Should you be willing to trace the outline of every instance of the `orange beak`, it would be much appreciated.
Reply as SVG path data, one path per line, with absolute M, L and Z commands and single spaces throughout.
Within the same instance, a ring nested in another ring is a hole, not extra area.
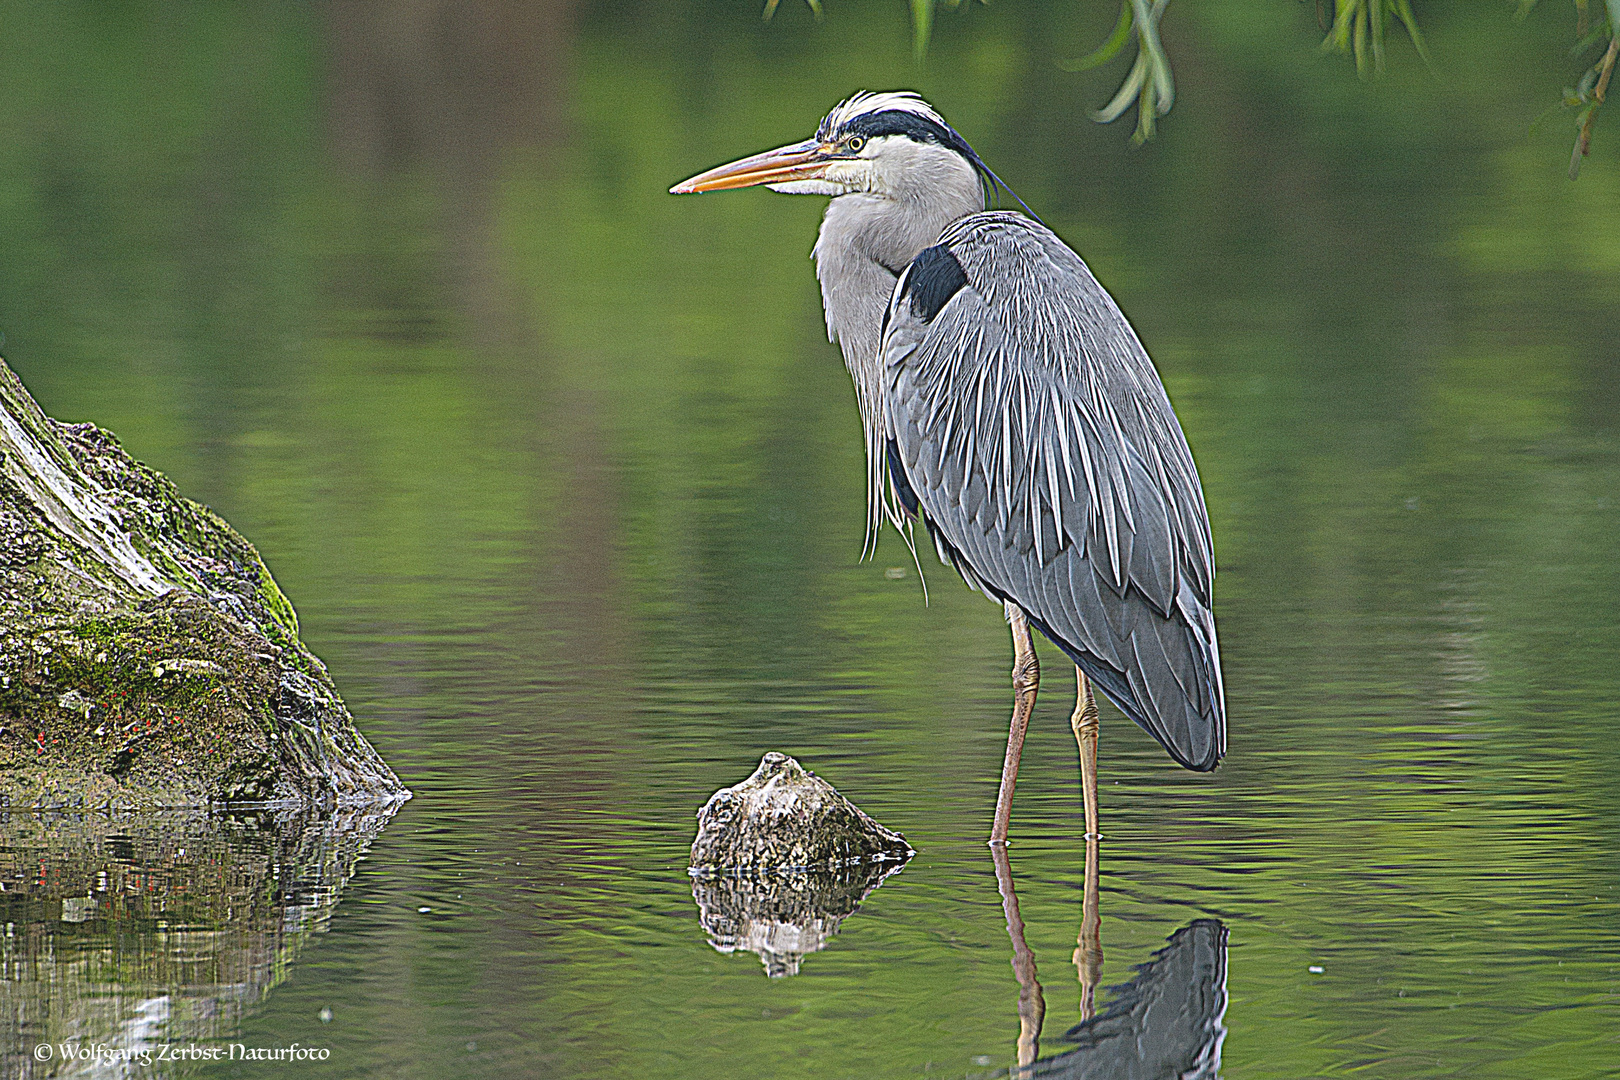
M 700 193 L 791 181 L 819 178 L 824 175 L 829 165 L 839 157 L 832 145 L 812 140 L 760 153 L 707 171 L 676 185 L 669 190 L 673 194 Z

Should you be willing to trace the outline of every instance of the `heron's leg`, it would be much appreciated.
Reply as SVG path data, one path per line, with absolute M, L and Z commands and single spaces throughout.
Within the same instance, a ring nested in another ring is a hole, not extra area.
M 1103 957 L 1100 939 L 1099 882 L 1100 871 L 1099 838 L 1094 835 L 1085 838 L 1086 849 L 1082 917 L 1073 960 L 1076 967 L 1080 988 L 1080 1018 L 1083 1023 L 1095 1017 L 1095 990 L 1100 978 Z
M 1099 904 L 1100 848 L 1096 779 L 1096 752 L 1100 727 L 1098 710 L 1090 681 L 1077 666 L 1077 704 L 1071 720 L 1079 751 L 1086 828 L 1084 884 L 1082 918 L 1074 958 L 1080 985 L 1080 1019 L 1090 1021 L 1095 1015 L 1095 989 L 1100 978 L 1102 959 Z
M 1025 1076 L 1024 1070 L 1034 1062 L 1039 1052 L 1039 1039 L 1044 1018 L 1044 995 L 1038 980 L 1034 955 L 1027 942 L 1011 874 L 1009 858 L 1005 844 L 992 845 L 993 859 L 1009 935 L 1013 948 L 1012 967 L 1020 989 L 1018 1008 L 1020 1027 L 1016 1053 L 1019 1068 L 1013 1071 L 1014 1077 Z
M 1077 703 L 1070 722 L 1078 745 L 1083 793 L 1086 836 L 1088 841 L 1100 838 L 1098 818 L 1096 764 L 1097 744 L 1100 727 L 1098 710 L 1093 691 L 1086 674 L 1077 667 Z
M 1039 668 L 1027 619 L 1023 611 L 1014 603 L 1007 601 L 1004 606 L 1011 629 L 1014 652 L 1012 677 L 1015 699 L 990 844 L 1004 844 L 1007 838 L 1013 794 L 1026 730 L 1038 690 Z

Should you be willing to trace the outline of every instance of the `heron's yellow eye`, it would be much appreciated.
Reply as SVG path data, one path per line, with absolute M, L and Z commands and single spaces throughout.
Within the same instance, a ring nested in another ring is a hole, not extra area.
M 850 153 L 858 154 L 863 148 L 866 142 L 866 138 L 859 136 L 853 136 L 847 140 L 846 144 Z

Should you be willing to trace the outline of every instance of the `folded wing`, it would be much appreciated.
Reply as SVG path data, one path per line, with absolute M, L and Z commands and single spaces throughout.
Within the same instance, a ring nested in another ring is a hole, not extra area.
M 1198 771 L 1213 769 L 1225 751 L 1225 712 L 1212 605 L 1213 558 L 1208 519 L 1194 463 L 1157 373 L 1122 313 L 1077 255 L 1042 225 L 1015 213 L 974 214 L 953 225 L 901 275 L 885 317 L 882 345 L 891 477 L 896 496 L 920 510 L 941 553 L 973 585 L 998 599 L 1012 599 L 1132 719 L 1157 738 L 1176 761 Z

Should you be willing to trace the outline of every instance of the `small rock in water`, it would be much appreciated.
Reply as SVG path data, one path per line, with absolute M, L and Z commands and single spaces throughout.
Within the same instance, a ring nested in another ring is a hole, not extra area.
M 827 869 L 867 862 L 908 859 L 913 851 L 902 835 L 883 827 L 839 794 L 829 783 L 804 769 L 794 758 L 773 751 L 765 755 L 753 775 L 737 785 L 717 791 L 698 813 L 698 833 L 691 850 L 691 871 L 694 875 L 784 869 Z

